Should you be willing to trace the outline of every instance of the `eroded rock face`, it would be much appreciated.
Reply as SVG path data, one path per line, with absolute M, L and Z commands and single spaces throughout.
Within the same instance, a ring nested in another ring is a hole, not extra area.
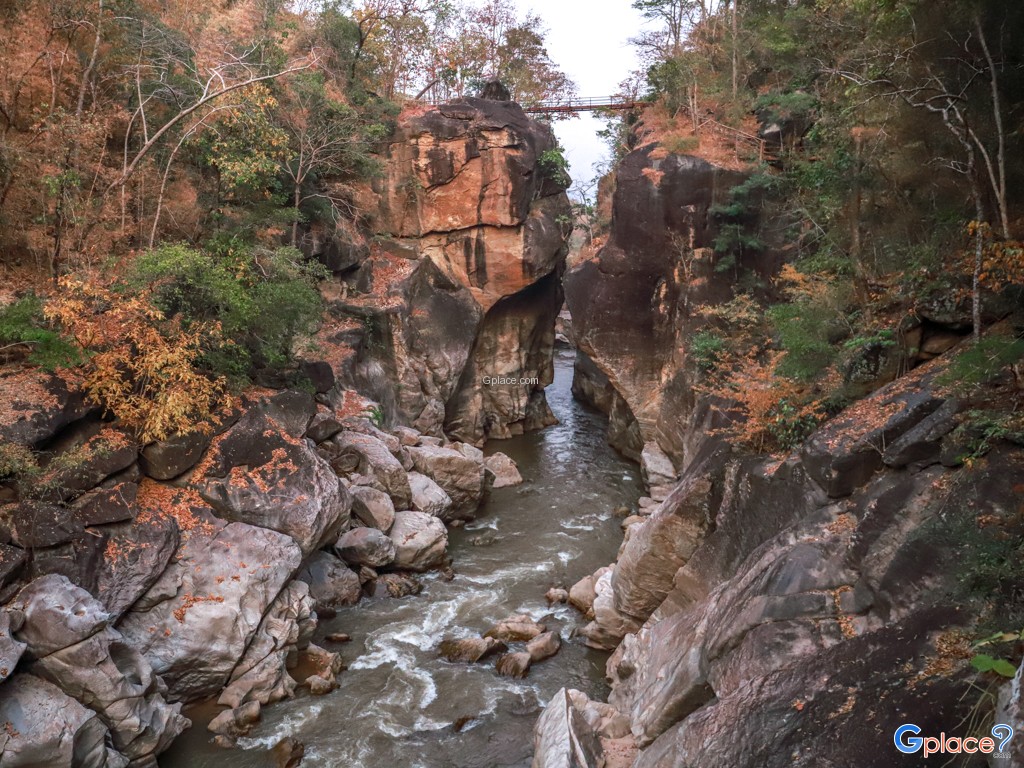
M 716 304 L 730 299 L 734 288 L 732 278 L 714 271 L 711 250 L 717 229 L 709 209 L 725 200 L 729 189 L 746 178 L 743 173 L 722 169 L 693 156 L 667 155 L 650 146 L 631 152 L 617 167 L 610 240 L 594 259 L 582 262 L 565 274 L 566 302 L 572 314 L 574 339 L 584 356 L 576 366 L 583 380 L 573 389 L 610 414 L 614 408 L 612 443 L 636 459 L 644 443 L 658 442 L 682 467 L 690 460 L 687 429 L 694 406 L 692 367 L 687 365 L 687 340 L 694 329 L 690 308 L 698 304 Z M 776 265 L 769 258 L 742 266 L 769 275 Z M 689 256 L 690 272 L 684 271 L 680 248 Z
M 35 768 L 42 766 L 57 768 L 124 768 L 128 763 L 127 759 L 107 749 L 105 744 L 107 730 L 96 714 L 63 693 L 59 688 L 32 675 L 20 673 L 4 683 L 0 700 L 0 719 L 10 727 L 0 730 L 0 750 L 5 768 Z
M 118 627 L 132 645 L 140 650 L 168 685 L 170 695 L 177 700 L 190 700 L 220 692 L 258 630 L 266 612 L 302 562 L 302 552 L 294 540 L 284 534 L 238 522 L 226 523 L 200 508 L 195 511 L 197 524 L 180 546 L 173 561 L 158 580 L 122 619 Z
M 968 519 L 1002 519 L 1016 505 L 1024 453 L 1010 446 L 995 449 L 971 472 L 942 467 L 938 450 L 955 404 L 931 384 L 936 371 L 927 367 L 883 388 L 811 437 L 800 454 L 785 459 L 733 458 L 708 443 L 670 495 L 647 519 L 632 527 L 615 567 L 573 588 L 578 603 L 586 609 L 592 595 L 594 620 L 585 632 L 593 644 L 617 648 L 607 665 L 613 688 L 609 703 L 629 720 L 632 736 L 642 750 L 635 766 L 706 766 L 818 765 L 831 739 L 857 738 L 869 751 L 840 759 L 836 765 L 889 765 L 892 729 L 875 727 L 874 722 L 934 722 L 938 731 L 965 716 L 963 693 L 971 676 L 967 610 L 957 609 L 948 596 L 956 573 L 949 537 L 941 534 L 949 510 L 969 510 Z M 729 727 L 750 706 L 757 714 L 737 732 Z M 900 458 L 883 467 L 881 446 L 888 444 Z M 852 481 L 835 469 L 837 460 L 854 474 Z
M 180 705 L 168 705 L 162 694 L 161 687 L 148 661 L 125 641 L 121 633 L 108 626 L 110 616 L 96 599 L 63 576 L 48 575 L 34 581 L 20 592 L 10 608 L 22 617 L 21 624 L 13 633 L 13 638 L 23 645 L 32 661 L 27 671 L 54 684 L 67 695 L 94 711 L 110 734 L 113 746 L 119 753 L 132 760 L 142 760 L 163 751 L 188 725 L 188 720 L 180 716 Z
M 374 399 L 394 403 L 396 419 L 430 435 L 444 427 L 457 438 L 480 444 L 487 436 L 506 436 L 551 423 L 542 388 L 550 382 L 554 323 L 561 301 L 559 279 L 566 252 L 568 204 L 562 181 L 551 178 L 539 160 L 556 146 L 551 129 L 529 118 L 515 103 L 468 99 L 426 111 L 404 113 L 382 156 L 384 174 L 358 193 L 360 206 L 376 239 L 356 281 L 376 294 L 380 290 L 392 305 L 387 312 L 372 314 L 374 344 L 386 348 L 375 356 L 385 375 L 374 377 L 376 386 L 389 390 Z

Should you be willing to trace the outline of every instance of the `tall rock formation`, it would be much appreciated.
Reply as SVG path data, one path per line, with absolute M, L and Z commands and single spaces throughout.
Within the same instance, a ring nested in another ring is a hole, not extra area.
M 443 429 L 456 438 L 478 444 L 488 437 L 506 437 L 552 423 L 542 389 L 551 381 L 554 321 L 562 300 L 560 279 L 566 253 L 570 208 L 554 158 L 556 144 L 550 128 L 531 119 L 514 103 L 472 98 L 431 109 L 405 111 L 381 155 L 382 174 L 358 192 L 358 205 L 371 236 L 370 253 L 354 277 L 355 291 L 334 303 L 336 313 L 362 318 L 365 340 L 353 367 L 355 379 L 387 408 L 389 417 L 437 435 Z
M 717 231 L 712 208 L 725 202 L 730 189 L 747 177 L 744 173 L 715 166 L 695 156 L 667 154 L 653 144 L 630 153 L 615 170 L 610 241 L 591 259 L 577 264 L 564 277 L 566 300 L 572 315 L 575 340 L 583 355 L 577 365 L 576 393 L 599 405 L 602 395 L 612 419 L 610 436 L 615 446 L 638 461 L 644 444 L 655 440 L 681 460 L 686 452 L 685 435 L 678 428 L 695 405 L 692 390 L 694 379 L 687 363 L 687 342 L 698 322 L 692 309 L 701 304 L 717 304 L 732 298 L 735 281 L 731 273 L 716 272 L 711 250 Z M 766 258 L 742 266 L 768 275 L 774 270 L 774 259 Z

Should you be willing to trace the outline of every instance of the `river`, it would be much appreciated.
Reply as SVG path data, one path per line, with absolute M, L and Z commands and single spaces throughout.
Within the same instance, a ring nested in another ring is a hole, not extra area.
M 323 697 L 305 695 L 264 708 L 262 721 L 234 751 L 215 748 L 205 727 L 210 708 L 190 712 L 196 723 L 159 761 L 161 768 L 274 768 L 267 750 L 287 735 L 305 744 L 304 768 L 467 768 L 528 767 L 532 756 L 532 727 L 541 709 L 561 686 L 579 688 L 595 698 L 605 699 L 604 666 L 606 654 L 587 649 L 573 634 L 582 623 L 578 612 L 564 605 L 548 606 L 543 595 L 550 586 L 567 586 L 614 560 L 623 535 L 615 508 L 634 505 L 643 490 L 637 467 L 618 456 L 605 442 L 606 419 L 574 401 L 571 394 L 573 352 L 562 348 L 556 352 L 555 378 L 546 395 L 560 423 L 543 431 L 487 445 L 486 452 L 503 451 L 517 461 L 525 484 L 492 492 L 475 522 L 449 532 L 455 578 L 449 582 L 433 574 L 425 576 L 423 593 L 412 598 L 364 600 L 320 625 L 315 641 L 342 654 L 350 668 L 339 676 L 339 689 Z M 527 613 L 561 632 L 564 644 L 557 656 L 533 666 L 526 680 L 497 677 L 492 659 L 476 665 L 452 664 L 437 658 L 436 646 L 443 638 L 476 635 L 511 613 Z M 324 634 L 346 631 L 353 641 L 338 648 L 322 641 Z

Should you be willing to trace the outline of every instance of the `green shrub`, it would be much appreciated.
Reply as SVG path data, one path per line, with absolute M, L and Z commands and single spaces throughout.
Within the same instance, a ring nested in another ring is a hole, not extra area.
M 835 313 L 829 307 L 808 302 L 777 304 L 766 311 L 778 337 L 779 345 L 788 353 L 780 364 L 778 373 L 789 378 L 804 381 L 813 379 L 835 361 L 838 351 L 828 340 L 828 329 L 835 321 Z
M 80 363 L 80 353 L 75 345 L 49 326 L 43 315 L 43 301 L 32 293 L 0 309 L 0 347 L 24 345 L 31 349 L 27 357 L 28 361 L 47 370 Z
M 538 160 L 538 166 L 542 174 L 557 185 L 564 188 L 568 188 L 572 182 L 568 172 L 569 164 L 561 146 L 556 147 L 542 152 Z
M 1024 340 L 1005 336 L 993 336 L 983 339 L 959 353 L 951 363 L 949 367 L 939 378 L 940 383 L 959 389 L 971 389 L 991 381 L 1003 370 L 1024 358 Z
M 306 261 L 300 252 L 291 248 L 268 250 L 248 246 L 233 239 L 216 245 L 215 250 L 196 250 L 182 245 L 166 246 L 144 253 L 136 262 L 129 280 L 131 286 L 152 286 L 155 306 L 171 318 L 178 318 L 186 328 L 199 323 L 219 323 L 225 340 L 209 344 L 203 351 L 204 364 L 216 373 L 239 379 L 259 368 L 279 368 L 288 362 L 293 342 L 300 336 L 314 332 L 320 321 L 322 301 L 315 282 L 325 276 L 325 270 L 319 265 Z
M 689 350 L 690 356 L 701 369 L 708 371 L 714 369 L 724 356 L 728 348 L 726 340 L 712 330 L 705 330 L 694 335 L 691 340 Z

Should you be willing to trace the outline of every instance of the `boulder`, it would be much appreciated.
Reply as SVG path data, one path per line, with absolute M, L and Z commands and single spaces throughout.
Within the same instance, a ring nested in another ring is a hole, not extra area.
M 510 677 L 518 679 L 522 679 L 528 674 L 531 663 L 531 654 L 527 652 L 517 652 L 515 653 L 507 653 L 498 658 L 496 665 L 496 671 L 501 676 Z
M 292 737 L 285 737 L 278 742 L 270 751 L 272 757 L 276 768 L 299 768 L 305 753 L 305 746 Z
M 453 502 L 447 493 L 429 477 L 418 472 L 410 472 L 408 476 L 412 494 L 412 509 L 443 519 L 449 518 Z
M 353 486 L 350 490 L 352 497 L 352 513 L 364 525 L 378 530 L 387 533 L 394 522 L 395 508 L 390 496 L 382 491 L 366 486 Z M 415 509 L 415 489 L 413 489 L 413 503 Z M 410 476 L 410 486 L 413 480 Z
M 451 662 L 464 662 L 475 663 L 495 653 L 507 651 L 507 646 L 502 642 L 494 638 L 471 637 L 467 638 L 443 640 L 438 647 L 439 655 Z
M 195 523 L 164 573 L 123 618 L 118 626 L 130 644 L 140 649 L 167 684 L 172 698 L 189 701 L 218 693 L 241 660 L 269 608 L 303 560 L 301 550 L 292 538 L 270 530 L 241 523 L 226 523 L 200 508 L 193 511 Z
M 528 615 L 522 614 L 510 616 L 503 620 L 498 622 L 485 633 L 484 637 L 497 639 L 503 642 L 517 642 L 533 640 L 545 631 L 545 626 L 536 622 Z
M 397 553 L 396 544 L 388 535 L 375 528 L 354 528 L 342 535 L 334 545 L 334 550 L 341 560 L 353 567 L 366 566 L 377 568 L 383 567 L 395 562 Z
M 315 608 L 318 612 L 324 609 L 333 609 L 358 604 L 361 594 L 361 584 L 358 574 L 334 556 L 319 550 L 310 556 L 296 578 L 309 584 L 309 593 L 315 603 Z
M 422 590 L 422 585 L 413 575 L 406 573 L 386 573 L 375 576 L 372 581 L 371 595 L 376 598 L 399 598 L 419 594 Z
M 486 458 L 484 467 L 494 475 L 492 487 L 496 489 L 522 484 L 523 479 L 515 462 L 504 453 L 496 452 Z
M 317 412 L 317 405 L 313 395 L 308 392 L 299 390 L 284 390 L 260 402 L 257 407 L 258 412 L 262 413 L 283 433 L 293 438 L 299 438 L 304 435 Z
M 597 735 L 582 713 L 575 707 L 567 689 L 563 688 L 548 703 L 534 728 L 534 754 L 532 768 L 595 768 L 605 764 L 603 748 Z
M 13 635 L 22 625 L 24 618 L 20 611 L 5 608 L 0 610 L 0 684 L 14 672 L 18 662 L 25 650 L 26 644 L 15 639 Z
M 636 619 L 620 612 L 616 606 L 613 584 L 614 572 L 621 566 L 617 564 L 614 568 L 603 573 L 598 579 L 595 585 L 595 599 L 593 605 L 593 621 L 582 630 L 587 646 L 603 650 L 613 650 L 626 635 L 637 630 L 640 625 Z
M 421 446 L 408 449 L 417 471 L 429 477 L 446 492 L 452 501 L 452 509 L 449 516 L 453 519 L 471 519 L 482 499 L 485 491 L 485 473 L 483 464 L 453 449 L 440 447 Z
M 391 452 L 385 443 L 373 436 L 349 431 L 345 431 L 334 437 L 332 441 L 339 453 L 334 465 L 340 469 L 352 464 L 358 473 L 373 477 L 383 491 L 389 495 L 397 509 L 407 509 L 411 502 L 411 492 L 406 472 L 401 463 Z
M 344 429 L 343 425 L 332 416 L 326 413 L 318 413 L 313 419 L 305 434 L 306 438 L 311 440 L 318 445 L 328 440 L 336 435 Z
M 18 576 L 27 559 L 27 555 L 23 549 L 5 544 L 0 542 L 0 588 L 7 586 L 10 583 Z
M 292 537 L 306 555 L 332 540 L 348 525 L 351 499 L 329 464 L 314 451 L 310 444 L 283 431 L 275 421 L 257 411 L 252 411 L 244 416 L 231 430 L 216 439 L 193 480 L 193 484 L 205 500 L 225 519 L 266 528 Z
M 122 482 L 108 488 L 102 488 L 86 493 L 77 499 L 73 505 L 75 520 L 85 527 L 118 523 L 133 519 L 137 513 L 136 499 L 138 487 L 135 482 Z
M 95 406 L 86 402 L 85 394 L 59 374 L 41 374 L 38 369 L 31 368 L 5 377 L 3 390 L 0 394 L 0 441 L 35 447 L 50 440 L 66 427 L 97 410 Z
M 120 632 L 108 627 L 78 643 L 48 655 L 31 664 L 28 669 L 31 673 L 56 685 L 68 695 L 95 711 L 110 733 L 110 738 L 114 748 L 132 761 L 147 762 L 171 745 L 173 740 L 189 726 L 189 721 L 180 715 L 181 704 L 169 705 L 162 695 L 162 685 L 149 664 L 138 651 L 127 644 Z M 93 599 L 83 592 L 83 600 Z
M 546 592 L 545 597 L 546 601 L 550 604 L 563 603 L 567 603 L 569 600 L 569 592 L 565 589 L 553 587 Z
M 84 535 L 84 527 L 70 508 L 34 500 L 29 500 L 9 505 L 0 509 L 0 520 L 4 520 L 14 543 L 22 548 L 35 550 L 57 546 L 78 540 Z
M 857 488 L 867 483 L 873 474 L 883 466 L 883 452 L 944 404 L 945 399 L 936 392 L 933 382 L 942 369 L 935 361 L 919 367 L 909 374 L 882 388 L 869 397 L 856 403 L 816 432 L 802 445 L 801 456 L 806 472 L 833 498 L 848 496 Z
M 445 556 L 448 541 L 447 532 L 444 525 L 439 519 L 425 513 L 414 511 L 396 512 L 395 522 L 390 533 L 390 538 L 394 542 L 396 554 L 393 566 L 397 569 L 416 571 L 425 571 L 440 565 Z
M 97 714 L 61 692 L 59 688 L 30 674 L 19 673 L 3 684 L 0 700 L 0 745 L 0 758 L 5 768 L 126 768 L 128 759 L 106 749 L 107 730 Z
M 236 739 L 249 733 L 253 726 L 259 722 L 261 714 L 261 705 L 257 701 L 252 701 L 235 708 L 226 710 L 218 714 L 209 722 L 207 729 L 212 733 L 225 736 L 231 739 Z
M 212 434 L 200 432 L 192 432 L 148 444 L 142 451 L 139 458 L 139 465 L 144 473 L 155 480 L 166 481 L 180 476 L 196 465 L 211 442 Z
M 218 698 L 218 704 L 235 708 L 252 701 L 266 704 L 289 698 L 294 694 L 296 682 L 288 673 L 288 660 L 290 655 L 307 646 L 316 626 L 316 618 L 306 582 L 296 580 L 288 584 L 281 592 L 267 611 L 256 633 L 239 662 L 232 672 L 227 686 Z
M 182 540 L 177 520 L 173 516 L 144 513 L 132 521 L 89 530 L 99 536 L 103 554 L 97 561 L 85 586 L 98 597 L 112 617 L 119 617 L 152 587 L 169 564 Z
M 532 662 L 538 662 L 551 657 L 559 652 L 561 645 L 561 639 L 558 633 L 549 631 L 537 636 L 528 642 L 525 649 L 530 656 Z
M 596 598 L 596 583 L 603 573 L 611 569 L 606 567 L 599 570 L 593 574 L 586 576 L 572 586 L 569 592 L 568 602 L 585 615 L 592 615 L 593 605 Z
M 649 442 L 644 445 L 641 454 L 641 473 L 646 486 L 651 491 L 651 497 L 656 501 L 661 501 L 665 499 L 672 487 L 676 484 L 678 476 L 671 460 L 656 442 Z
M 88 425 L 81 428 L 81 436 L 74 429 L 71 435 L 62 437 L 53 457 L 47 467 L 46 490 L 42 495 L 47 501 L 60 502 L 69 500 L 98 485 L 106 479 L 123 471 L 135 463 L 139 452 L 134 440 L 123 432 L 107 427 L 85 438 L 95 427 Z
M 26 646 L 29 659 L 40 659 L 60 650 L 75 645 L 100 632 L 108 625 L 111 617 L 104 607 L 88 593 L 70 582 L 66 577 L 54 573 L 36 579 L 22 589 L 9 605 L 10 609 L 21 613 L 23 617 L 22 625 L 15 633 L 15 638 Z

